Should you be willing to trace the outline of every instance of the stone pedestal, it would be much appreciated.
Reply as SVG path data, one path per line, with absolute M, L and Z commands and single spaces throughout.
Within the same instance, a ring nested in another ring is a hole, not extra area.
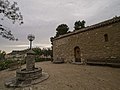
M 26 62 L 26 69 L 27 71 L 31 71 L 35 69 L 35 52 L 33 50 L 29 50 L 27 53 Z
M 29 80 L 33 80 L 38 78 L 42 76 L 42 68 L 35 68 L 35 57 L 34 59 L 35 55 L 35 52 L 31 49 L 27 52 L 26 63 L 26 68 L 25 69 L 17 70 L 16 72 L 16 76 L 18 80 L 23 80 L 21 81 Z

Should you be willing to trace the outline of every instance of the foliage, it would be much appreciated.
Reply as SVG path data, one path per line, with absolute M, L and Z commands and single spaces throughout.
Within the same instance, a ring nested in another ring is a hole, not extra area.
M 16 40 L 17 42 L 18 39 L 14 37 L 14 35 L 10 32 L 12 31 L 8 31 L 3 25 L 0 25 L 0 35 L 4 38 L 8 39 L 9 40 L 14 40 L 12 41 Z
M 48 51 L 48 56 L 49 54 L 52 58 L 53 56 L 53 50 L 49 48 L 48 49 L 47 53 Z
M 78 30 L 85 27 L 85 21 L 84 20 L 80 21 L 81 20 L 77 21 L 74 23 L 74 26 L 75 30 Z
M 50 56 L 48 55 L 52 56 L 52 51 L 49 47 L 48 49 L 43 48 L 42 51 L 43 55 L 46 56 Z
M 13 63 L 13 61 L 11 60 L 3 60 L 5 61 L 0 61 L 0 70 L 3 70 L 9 68 L 9 64 Z
M 20 26 L 22 23 L 23 25 L 23 18 L 20 12 L 19 11 L 19 7 L 15 6 L 17 5 L 17 2 L 15 2 L 12 4 L 7 0 L 0 0 L 0 14 L 3 14 L 3 16 L 8 18 L 8 19 L 12 20 L 13 24 L 17 21 L 19 21 Z M 13 35 L 9 29 L 9 31 L 5 28 L 6 27 L 0 24 L 0 35 L 4 38 L 11 40 L 19 40 L 17 39 L 13 36 Z M 1 18 L 1 20 L 4 20 L 4 18 Z
M 69 29 L 69 28 L 66 24 L 63 24 L 59 25 L 56 29 L 57 33 L 56 31 L 56 37 L 60 37 L 59 36 L 67 33 Z
M 38 47 L 34 48 L 33 49 L 36 55 L 40 55 L 49 56 L 49 54 L 52 58 L 52 50 L 49 48 L 46 49 L 46 48 L 41 49 Z
M 53 45 L 53 41 L 54 37 L 50 37 L 51 44 Z
M 41 48 L 37 47 L 32 49 L 34 50 L 32 51 L 34 51 L 36 55 L 42 55 L 42 51 Z
M 51 58 L 35 58 L 35 62 L 40 62 L 47 61 L 51 61 Z
M 24 59 L 25 60 L 20 60 L 19 64 L 20 62 L 22 66 L 23 65 L 26 64 L 26 60 Z
M 6 69 L 10 68 L 13 63 L 17 63 L 22 65 L 26 64 L 26 61 L 24 60 L 19 61 L 13 60 L 3 60 L 1 61 L 0 62 L 0 71 Z
M 48 56 L 51 56 L 52 58 L 52 50 L 49 48 L 44 48 L 42 49 L 38 47 L 34 48 L 33 49 L 33 50 L 35 53 L 36 54 L 35 61 L 36 62 L 49 61 L 51 61 L 51 58 L 45 58 Z M 45 57 L 39 57 L 42 55 L 47 56 L 44 58 Z
M 56 28 L 56 32 L 57 31 L 55 36 L 54 37 L 50 37 L 51 44 L 53 45 L 53 39 L 60 36 L 61 35 L 63 35 L 71 32 L 67 30 L 69 30 L 69 27 L 65 24 L 61 24 L 57 26 L 59 27 Z M 52 49 L 51 52 L 52 53 Z M 52 54 L 50 55 L 52 56 Z
M 0 49 L 0 60 L 4 60 L 5 58 L 6 52 L 5 51 L 1 51 Z

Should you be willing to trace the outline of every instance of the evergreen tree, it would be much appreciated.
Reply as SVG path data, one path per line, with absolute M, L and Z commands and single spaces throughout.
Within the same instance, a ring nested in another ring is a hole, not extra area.
M 77 21 L 74 23 L 74 29 L 77 30 L 78 30 L 85 27 L 85 21 L 84 20 L 80 21 L 81 20 Z
M 60 37 L 59 36 L 67 33 L 69 29 L 69 28 L 66 24 L 63 24 L 59 25 L 56 29 L 57 33 L 56 31 L 56 37 Z

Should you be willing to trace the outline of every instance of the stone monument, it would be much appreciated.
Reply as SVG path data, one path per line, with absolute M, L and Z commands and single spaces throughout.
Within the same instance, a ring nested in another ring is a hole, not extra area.
M 21 87 L 28 86 L 34 84 L 36 84 L 43 81 L 44 80 L 46 80 L 49 76 L 47 73 L 43 72 L 42 73 L 42 68 L 41 67 L 37 68 L 35 66 L 35 60 L 34 56 L 35 58 L 35 53 L 32 49 L 32 42 L 35 38 L 35 36 L 31 34 L 29 36 L 28 34 L 28 39 L 30 42 L 30 48 L 28 52 L 27 51 L 26 64 L 26 68 L 20 69 L 19 68 L 16 72 L 16 77 L 9 79 L 8 78 L 5 82 L 5 85 L 11 87 Z

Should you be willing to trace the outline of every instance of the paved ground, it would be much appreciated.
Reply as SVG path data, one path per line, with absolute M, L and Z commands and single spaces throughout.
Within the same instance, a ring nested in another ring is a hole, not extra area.
M 0 72 L 0 90 L 120 90 L 120 68 L 105 67 L 101 66 L 88 66 L 82 65 L 64 64 L 53 64 L 50 62 L 44 62 L 40 63 L 36 63 L 36 66 L 41 67 L 42 67 L 45 72 L 49 73 L 50 77 L 45 81 L 41 83 L 24 88 L 5 88 L 4 85 L 4 80 L 11 77 L 15 76 L 15 71 L 11 71 L 5 70 Z

